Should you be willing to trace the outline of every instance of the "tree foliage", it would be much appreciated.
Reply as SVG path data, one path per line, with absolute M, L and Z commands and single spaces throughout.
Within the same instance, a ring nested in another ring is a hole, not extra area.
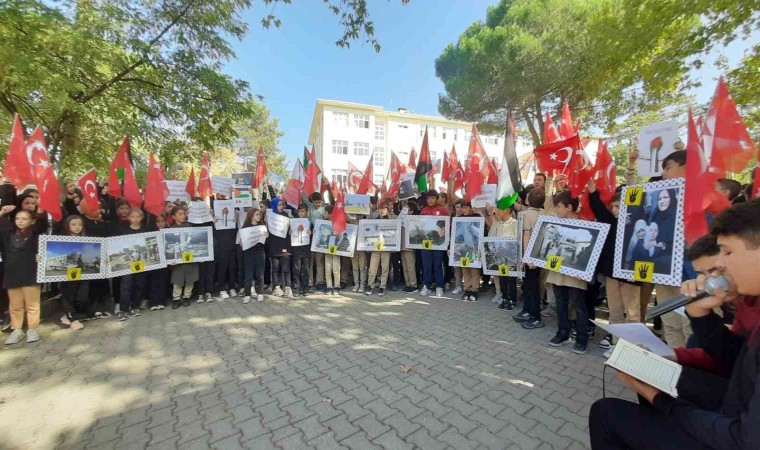
M 279 120 L 270 116 L 270 111 L 264 104 L 251 102 L 250 107 L 252 114 L 248 118 L 238 121 L 234 126 L 238 137 L 233 141 L 232 146 L 241 160 L 241 167 L 254 169 L 259 148 L 263 148 L 268 171 L 284 177 L 289 175 L 286 165 L 286 156 L 279 147 L 279 140 L 284 134 L 279 128 Z
M 756 7 L 759 1 L 720 0 L 716 1 L 696 0 L 673 2 L 666 0 L 501 0 L 497 5 L 489 7 L 485 21 L 478 21 L 467 28 L 455 44 L 450 44 L 436 60 L 436 74 L 443 81 L 446 93 L 439 98 L 439 111 L 447 117 L 481 122 L 484 128 L 502 129 L 506 108 L 512 108 L 528 126 L 535 144 L 540 144 L 544 120 L 541 111 L 552 111 L 557 118 L 563 101 L 567 100 L 583 121 L 609 128 L 622 115 L 653 109 L 673 100 L 678 91 L 698 83 L 687 76 L 690 66 L 702 64 L 696 57 L 711 49 L 717 41 L 727 42 L 757 27 Z
M 241 18 L 241 12 L 252 5 L 253 0 L 110 0 L 106 2 L 87 0 L 8 0 L 0 5 L 0 111 L 4 112 L 0 132 L 8 136 L 13 112 L 22 115 L 29 132 L 37 123 L 43 126 L 53 162 L 62 174 L 73 176 L 90 167 L 105 168 L 124 135 L 131 135 L 136 148 L 155 151 L 167 165 L 194 157 L 199 150 L 210 150 L 217 146 L 231 146 L 237 135 L 236 124 L 254 115 L 249 84 L 222 73 L 223 64 L 234 57 L 230 40 L 244 37 L 248 26 Z M 345 33 L 337 44 L 347 47 L 352 39 L 366 38 L 379 49 L 365 1 L 336 0 L 325 2 L 339 17 Z M 266 5 L 291 2 L 287 0 L 261 0 Z M 263 22 L 267 25 L 276 19 L 271 14 Z

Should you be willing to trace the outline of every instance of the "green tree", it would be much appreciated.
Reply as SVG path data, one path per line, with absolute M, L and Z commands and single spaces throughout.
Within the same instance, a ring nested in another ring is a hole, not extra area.
M 234 57 L 229 40 L 243 38 L 248 26 L 241 19 L 241 12 L 252 5 L 252 0 L 172 0 L 157 2 L 142 0 L 113 0 L 106 2 L 63 0 L 52 2 L 37 0 L 9 0 L 0 5 L 0 110 L 5 112 L 0 132 L 7 137 L 13 113 L 19 112 L 29 129 L 38 123 L 43 127 L 53 162 L 62 174 L 75 176 L 86 167 L 106 168 L 124 134 L 133 137 L 135 148 L 155 151 L 166 164 L 187 159 L 199 148 L 209 150 L 218 145 L 230 145 L 237 135 L 233 124 L 251 116 L 249 85 L 221 73 L 222 64 Z M 336 44 L 346 46 L 354 39 L 365 39 L 375 45 L 374 26 L 369 19 L 366 1 L 338 0 L 324 3 L 338 15 L 345 34 Z M 271 13 L 262 21 L 265 26 L 280 23 Z M 262 4 L 291 3 L 287 0 L 262 0 Z
M 697 56 L 709 50 L 715 42 L 733 40 L 738 33 L 746 33 L 757 26 L 757 19 L 745 2 L 757 5 L 758 1 L 721 0 L 714 2 L 699 0 L 676 2 L 661 0 L 503 0 L 488 9 L 486 19 L 470 25 L 455 44 L 450 44 L 436 60 L 436 74 L 443 81 L 446 93 L 439 98 L 439 110 L 444 116 L 481 123 L 484 129 L 502 129 L 506 107 L 515 109 L 526 124 L 536 145 L 541 144 L 543 123 L 542 111 L 552 111 L 556 117 L 566 99 L 584 122 L 611 129 L 617 118 L 636 112 L 651 110 L 672 101 L 680 90 L 696 83 L 687 77 L 692 64 L 701 64 Z
M 279 140 L 284 134 L 279 128 L 279 119 L 271 118 L 269 109 L 263 104 L 251 100 L 248 105 L 252 113 L 248 118 L 236 122 L 234 126 L 237 136 L 232 145 L 238 156 L 241 160 L 242 166 L 249 170 L 254 170 L 259 147 L 263 147 L 268 171 L 284 177 L 290 175 L 286 166 L 286 156 L 279 147 Z

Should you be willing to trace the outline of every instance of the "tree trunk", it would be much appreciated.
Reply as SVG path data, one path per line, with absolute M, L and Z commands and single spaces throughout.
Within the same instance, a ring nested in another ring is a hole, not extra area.
M 535 125 L 530 115 L 528 110 L 520 108 L 520 113 L 526 122 L 534 144 L 536 147 L 541 145 L 541 140 L 540 136 L 535 127 Z

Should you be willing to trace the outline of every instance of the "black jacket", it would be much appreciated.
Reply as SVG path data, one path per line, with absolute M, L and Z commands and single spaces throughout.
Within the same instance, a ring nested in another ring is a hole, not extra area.
M 640 283 L 621 279 L 613 277 L 614 257 L 615 253 L 617 229 L 618 220 L 602 202 L 598 191 L 589 194 L 590 206 L 596 218 L 597 222 L 609 224 L 610 228 L 605 241 L 597 266 L 596 271 L 608 277 L 617 279 L 630 284 L 639 285 Z
M 718 360 L 726 367 L 733 367 L 727 390 L 717 411 L 704 410 L 684 400 L 676 399 L 662 392 L 655 397 L 653 403 L 656 408 L 667 416 L 678 422 L 681 428 L 700 442 L 711 448 L 731 450 L 741 450 L 760 449 L 760 357 L 760 320 L 756 323 L 753 331 L 746 336 L 734 334 L 722 322 L 721 318 L 713 312 L 706 316 L 698 318 L 690 318 L 693 331 L 700 345 L 709 355 Z

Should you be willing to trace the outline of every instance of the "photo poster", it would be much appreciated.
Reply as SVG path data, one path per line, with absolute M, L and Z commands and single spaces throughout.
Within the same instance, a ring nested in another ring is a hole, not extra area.
M 167 264 L 179 264 L 211 261 L 214 259 L 213 236 L 213 232 L 212 227 L 179 227 L 177 228 L 168 228 L 161 231 L 163 233 L 165 252 L 165 259 Z
M 130 235 L 116 236 L 107 238 L 107 256 L 106 260 L 109 277 L 115 277 L 160 269 L 166 267 L 163 237 L 161 232 L 152 232 Z
M 302 246 L 311 244 L 311 232 L 309 218 L 294 218 L 290 219 L 291 241 L 291 246 Z
M 357 250 L 362 251 L 382 251 L 395 252 L 401 250 L 401 220 L 397 219 L 365 219 L 359 221 L 359 228 L 357 242 Z
M 270 212 L 267 215 L 267 222 L 269 233 L 276 236 L 286 239 L 290 224 L 290 220 L 287 216 L 276 214 L 278 213 Z
M 402 200 L 414 197 L 415 195 L 415 187 L 414 180 L 415 172 L 411 171 L 407 171 L 401 178 L 399 186 L 398 197 L 399 200 Z
M 495 206 L 496 202 L 496 192 L 497 184 L 484 184 L 482 188 L 482 193 L 472 198 L 471 203 L 473 208 L 486 208 L 486 203 Z
M 225 230 L 237 228 L 238 219 L 238 215 L 236 214 L 235 205 L 233 200 L 216 200 L 213 205 L 214 215 L 214 228 L 217 230 Z
M 682 281 L 684 246 L 684 227 L 683 218 L 684 196 L 684 179 L 680 178 L 624 187 L 621 193 L 621 204 L 615 244 L 613 275 L 622 279 L 674 286 L 680 286 Z
M 521 242 L 522 238 L 511 236 L 503 236 L 499 237 L 484 237 L 481 241 L 481 257 L 483 261 L 482 271 L 485 275 L 514 277 L 522 278 L 523 274 L 521 263 Z
M 404 247 L 408 249 L 435 250 L 448 250 L 449 242 L 450 216 L 425 216 L 407 216 L 404 220 L 405 231 L 404 238 Z
M 250 191 L 250 186 L 246 185 L 234 185 L 232 191 L 232 200 L 234 201 L 235 207 L 240 208 L 248 208 L 253 206 L 253 198 Z
M 237 172 L 230 175 L 233 181 L 233 185 L 246 186 L 250 188 L 253 184 L 255 176 L 255 172 Z
M 347 194 L 345 197 L 345 211 L 347 214 L 360 215 L 369 215 L 371 210 L 370 205 L 370 196 L 366 194 Z
M 215 193 L 229 198 L 231 195 L 232 189 L 235 184 L 234 179 L 230 177 L 220 176 L 211 176 L 212 191 Z
M 106 258 L 106 238 L 68 236 L 39 235 L 39 262 L 37 266 L 37 283 L 75 281 L 107 278 L 106 266 L 104 262 Z
M 166 180 L 166 184 L 169 191 L 166 201 L 177 202 L 175 201 L 186 202 L 190 202 L 191 200 L 190 196 L 186 190 L 187 180 Z
M 354 224 L 350 224 L 346 225 L 346 231 L 339 236 L 333 234 L 331 221 L 323 220 L 316 220 L 311 247 L 312 252 L 342 256 L 353 257 L 356 243 L 358 227 Z
M 211 214 L 211 209 L 205 201 L 193 201 L 189 204 L 188 213 L 188 222 L 194 224 L 200 224 L 209 223 L 213 222 L 213 218 Z
M 449 253 L 449 265 L 457 267 L 470 268 L 482 268 L 482 260 L 480 256 L 480 246 L 481 242 L 484 237 L 485 221 L 484 217 L 456 217 L 453 219 L 452 232 Z
M 638 142 L 638 150 L 639 154 L 637 162 L 637 172 L 640 177 L 649 177 L 660 176 L 662 172 L 662 162 L 667 156 L 676 151 L 675 146 L 679 139 L 678 133 L 679 127 L 677 121 L 666 121 L 646 126 L 641 129 Z
M 557 272 L 589 282 L 592 280 L 610 225 L 597 222 L 572 219 L 562 219 L 551 216 L 541 215 L 538 219 L 528 245 L 523 262 L 527 264 L 533 264 L 544 269 Z
M 263 225 L 258 225 L 239 229 L 238 234 L 238 243 L 240 244 L 243 251 L 247 250 L 260 243 L 264 244 L 268 235 L 267 227 Z

